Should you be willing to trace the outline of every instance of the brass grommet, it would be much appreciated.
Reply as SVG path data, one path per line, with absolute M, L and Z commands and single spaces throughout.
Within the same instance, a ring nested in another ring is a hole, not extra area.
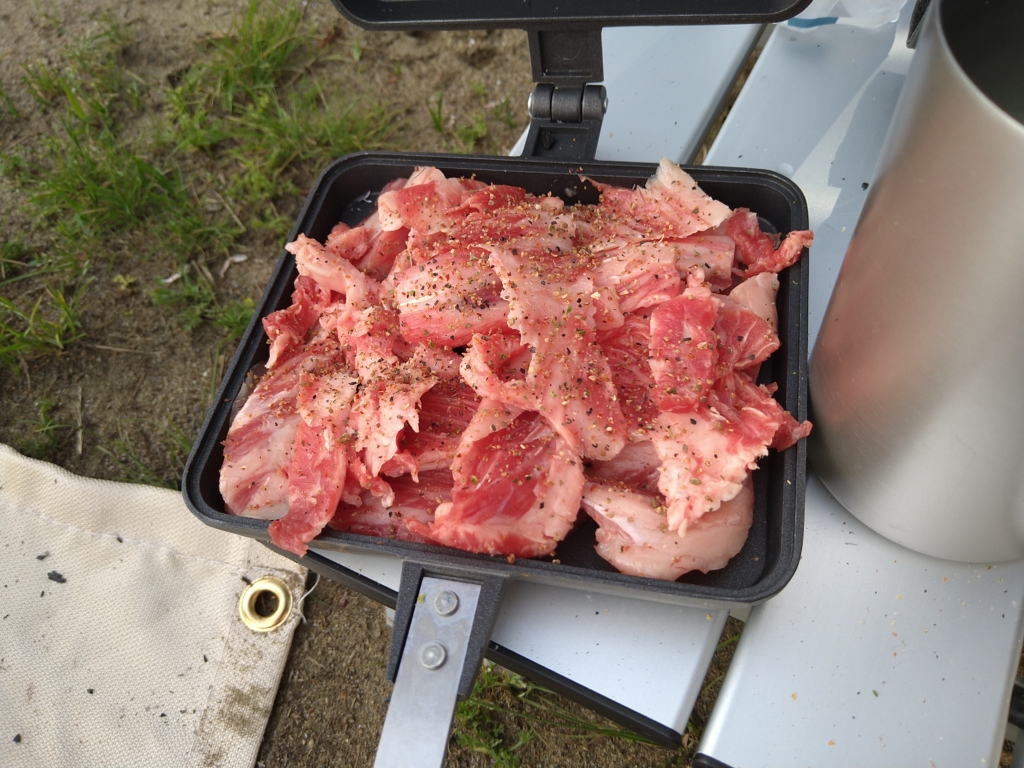
M 258 579 L 248 585 L 241 595 L 239 603 L 240 616 L 244 624 L 250 629 L 257 632 L 268 632 L 282 625 L 287 619 L 290 614 L 292 605 L 292 594 L 286 583 L 277 577 L 267 576 Z M 277 605 L 275 609 L 270 615 L 264 616 L 257 612 L 256 607 L 257 600 L 266 592 L 277 598 Z

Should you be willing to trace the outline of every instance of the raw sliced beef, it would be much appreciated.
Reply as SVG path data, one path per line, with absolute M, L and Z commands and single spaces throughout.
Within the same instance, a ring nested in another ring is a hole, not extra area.
M 598 344 L 593 318 L 596 289 L 593 279 L 578 265 L 567 264 L 555 254 L 558 244 L 541 251 L 525 252 L 514 249 L 492 248 L 490 261 L 503 283 L 503 295 L 509 302 L 509 326 L 519 331 L 522 345 L 527 347 L 532 355 L 523 386 L 531 389 L 537 400 L 536 408 L 567 443 L 573 452 L 588 458 L 605 459 L 613 457 L 624 445 L 627 429 L 608 364 Z
M 385 507 L 380 498 L 367 491 L 363 491 L 358 506 L 342 503 L 329 523 L 332 529 L 382 538 L 427 542 L 427 538 L 411 530 L 408 522 L 414 521 L 421 526 L 428 526 L 433 522 L 435 509 L 441 504 L 450 501 L 453 481 L 451 471 L 446 468 L 420 472 L 417 481 L 410 474 L 388 481 L 394 493 L 394 499 L 390 507 Z
M 809 231 L 796 231 L 789 233 L 777 248 L 770 237 L 761 231 L 756 214 L 746 209 L 741 208 L 736 210 L 726 224 L 726 233 L 736 242 L 736 259 L 747 268 L 735 269 L 734 273 L 748 278 L 763 272 L 777 273 L 795 263 L 805 247 L 810 247 L 813 242 L 813 234 Z
M 499 330 L 506 327 L 508 304 L 501 296 L 501 283 L 497 275 L 481 257 L 461 252 L 436 257 L 392 275 L 393 303 L 399 313 L 402 336 L 412 344 L 427 340 L 449 347 L 466 345 L 475 334 Z
M 665 159 L 645 187 L 629 190 L 599 183 L 601 203 L 568 207 L 559 197 L 531 195 L 521 188 L 446 177 L 439 169 L 424 167 L 382 189 L 375 210 L 356 227 L 337 224 L 322 244 L 303 234 L 287 245 L 299 272 L 290 306 L 263 319 L 271 347 L 266 371 L 229 429 L 221 478 L 222 495 L 229 512 L 276 519 L 269 528 L 273 543 L 300 555 L 324 525 L 362 535 L 431 542 L 510 558 L 549 555 L 570 531 L 581 504 L 599 524 L 597 551 L 626 573 L 673 580 L 686 571 L 722 567 L 743 545 L 752 509 L 750 472 L 770 447 L 784 449 L 809 433 L 774 398 L 775 386 L 753 383 L 760 365 L 778 346 L 775 272 L 792 263 L 812 240 L 809 232 L 793 233 L 781 243 L 760 231 L 756 215 L 715 202 L 683 171 Z
M 698 269 L 688 276 L 687 288 L 681 295 L 656 307 L 651 315 L 650 346 L 650 365 L 655 385 L 653 392 L 655 401 L 663 412 L 688 413 L 704 400 L 715 379 L 715 368 L 718 358 L 718 339 L 714 329 L 721 301 L 703 282 L 703 272 Z
M 335 513 L 344 487 L 347 462 L 347 445 L 353 438 L 349 424 L 350 406 L 359 381 L 346 366 L 340 350 L 325 350 L 325 354 L 306 359 L 300 376 L 297 406 L 302 417 L 295 436 L 293 453 L 287 469 L 288 481 L 288 510 L 286 515 L 270 524 L 269 531 L 273 542 L 278 546 L 300 555 L 305 554 L 308 544 L 323 528 Z
M 691 571 L 698 570 L 704 573 L 724 567 L 743 547 L 752 524 L 754 495 L 749 475 L 737 495 L 690 525 L 683 536 L 669 529 L 663 499 L 629 490 L 590 483 L 585 488 L 582 501 L 584 510 L 598 523 L 596 551 L 624 574 L 672 581 Z
M 263 376 L 234 419 L 224 444 L 224 462 L 220 473 L 219 488 L 228 513 L 265 519 L 275 519 L 283 516 L 288 510 L 288 466 L 291 460 L 294 439 L 301 420 L 296 403 L 298 394 L 301 356 L 297 356 Z
M 732 289 L 728 297 L 732 303 L 747 308 L 765 321 L 773 331 L 778 332 L 778 317 L 776 305 L 776 299 L 779 288 L 779 283 L 777 275 L 771 272 L 764 272 L 744 280 Z
M 607 361 L 616 390 L 618 403 L 624 416 L 629 434 L 644 435 L 652 429 L 659 410 L 653 392 L 655 384 L 650 365 L 650 315 L 646 310 L 628 315 L 620 328 L 598 334 L 598 342 Z
M 578 512 L 583 482 L 582 461 L 537 413 L 514 409 L 496 401 L 484 400 L 463 437 L 452 469 L 455 481 L 451 501 L 437 506 L 434 524 L 427 526 L 410 523 L 412 529 L 438 543 L 470 551 L 524 557 L 536 557 L 551 553 L 572 527 Z

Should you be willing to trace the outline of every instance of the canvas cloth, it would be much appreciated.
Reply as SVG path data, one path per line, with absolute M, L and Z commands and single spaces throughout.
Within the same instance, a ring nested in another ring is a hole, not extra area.
M 262 634 L 249 630 L 240 618 L 238 604 L 245 581 L 273 574 L 287 582 L 299 607 L 306 570 L 250 539 L 212 529 L 191 515 L 177 491 L 81 478 L 55 466 L 26 458 L 0 443 L 0 764 L 6 768 L 39 768 L 81 766 L 170 767 L 253 766 L 300 615 L 296 607 L 282 627 Z

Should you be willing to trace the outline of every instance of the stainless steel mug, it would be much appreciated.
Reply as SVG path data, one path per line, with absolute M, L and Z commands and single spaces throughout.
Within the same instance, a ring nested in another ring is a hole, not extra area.
M 860 520 L 885 537 L 922 553 L 960 561 L 991 562 L 1024 558 L 1024 3 L 1019 0 L 940 0 L 929 9 L 863 211 L 843 263 L 811 357 L 809 381 L 814 428 L 809 447 L 812 464 L 833 495 Z

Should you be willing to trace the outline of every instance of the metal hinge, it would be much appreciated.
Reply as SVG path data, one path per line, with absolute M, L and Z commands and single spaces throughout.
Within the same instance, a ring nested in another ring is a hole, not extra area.
M 537 84 L 529 99 L 530 126 L 524 151 L 524 157 L 578 161 L 594 159 L 602 121 L 608 105 L 605 87 L 594 83 L 603 79 L 603 62 L 600 28 L 579 31 L 536 31 L 529 33 L 531 59 L 534 79 Z

